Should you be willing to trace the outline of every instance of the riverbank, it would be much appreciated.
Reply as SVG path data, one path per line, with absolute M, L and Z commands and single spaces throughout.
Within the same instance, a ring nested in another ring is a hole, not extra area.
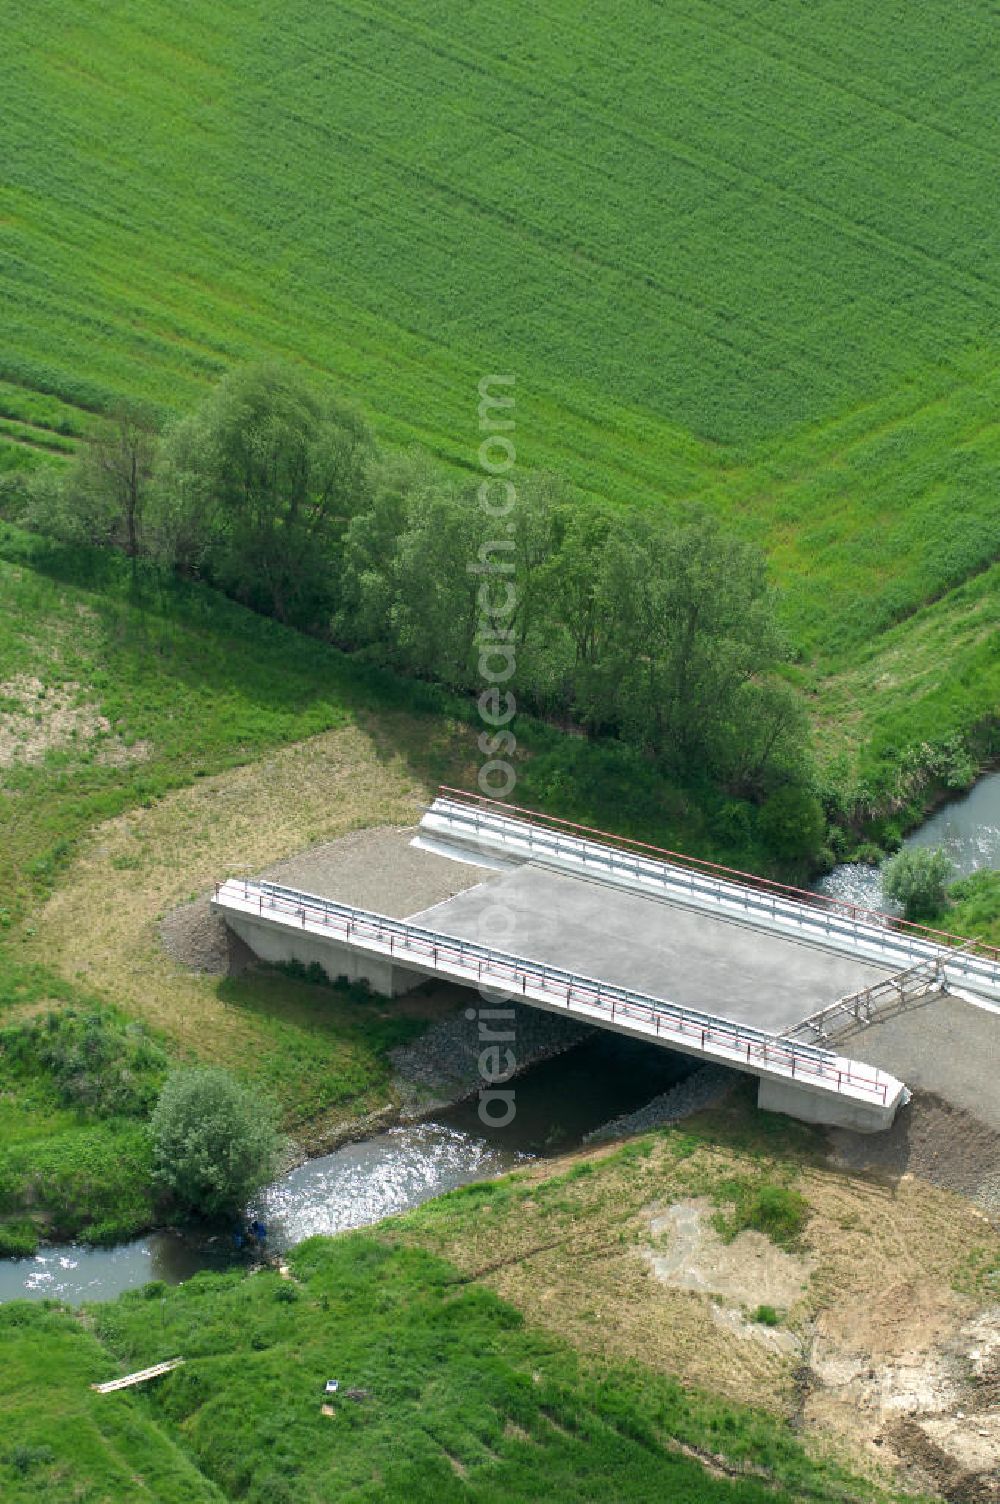
M 976 1462 L 1000 1345 L 993 1282 L 1000 1267 L 1000 1239 L 962 1200 L 913 1179 L 843 1173 L 824 1164 L 825 1136 L 813 1129 L 757 1113 L 741 1089 L 722 1106 L 622 1146 L 582 1149 L 453 1191 L 361 1234 L 305 1241 L 286 1258 L 287 1273 L 204 1275 L 173 1292 L 161 1283 L 82 1313 L 0 1306 L 0 1440 L 39 1449 L 33 1481 L 93 1481 L 94 1455 L 117 1467 L 117 1453 L 80 1451 L 77 1429 L 125 1422 L 134 1407 L 157 1429 L 162 1469 L 180 1444 L 194 1482 L 246 1498 L 251 1477 L 268 1497 L 279 1475 L 297 1498 L 317 1475 L 347 1492 L 378 1466 L 411 1498 L 431 1479 L 444 1498 L 455 1480 L 529 1464 L 536 1486 L 541 1466 L 557 1499 L 555 1464 L 567 1467 L 566 1499 L 577 1498 L 582 1466 L 593 1481 L 603 1445 L 613 1446 L 616 1472 L 604 1493 L 621 1499 L 632 1440 L 646 1489 L 663 1456 L 673 1459 L 662 1489 L 677 1493 L 676 1457 L 692 1461 L 694 1498 L 712 1498 L 713 1481 L 740 1479 L 741 1497 L 796 1500 L 896 1499 L 903 1484 L 924 1490 L 943 1482 L 950 1498 L 974 1497 L 989 1463 Z M 177 1353 L 186 1356 L 185 1369 L 135 1399 L 103 1401 L 87 1385 Z M 767 1220 L 762 1190 L 801 1210 L 790 1232 Z M 671 1236 L 668 1213 L 691 1212 L 680 1242 Z M 45 1406 L 26 1403 L 38 1390 L 39 1362 L 48 1387 Z M 5 1483 L 10 1447 L 0 1444 L 0 1480 Z M 341 1387 L 331 1400 L 321 1392 L 330 1377 Z M 934 1438 L 936 1475 L 924 1466 Z M 372 1181 L 359 1161 L 359 1187 Z

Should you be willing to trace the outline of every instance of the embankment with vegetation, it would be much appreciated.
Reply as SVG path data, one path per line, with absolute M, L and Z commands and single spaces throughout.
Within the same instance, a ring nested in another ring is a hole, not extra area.
M 76 1315 L 52 1305 L 0 1308 L 0 1477 L 6 1498 L 149 1495 L 160 1501 L 478 1500 L 672 1499 L 696 1504 L 803 1499 L 848 1504 L 898 1499 L 892 1468 L 906 1451 L 873 1402 L 859 1423 L 856 1396 L 808 1367 L 818 1330 L 826 1363 L 867 1368 L 873 1397 L 901 1361 L 935 1363 L 925 1344 L 952 1341 L 988 1307 L 1000 1264 L 1000 1239 L 959 1199 L 911 1181 L 890 1198 L 879 1183 L 828 1169 L 820 1133 L 755 1111 L 742 1093 L 722 1109 L 612 1150 L 595 1150 L 452 1193 L 368 1232 L 307 1241 L 292 1251 L 285 1270 L 197 1276 L 175 1290 L 156 1283 Z M 686 1255 L 695 1271 L 713 1257 L 728 1270 L 715 1298 L 685 1284 L 686 1264 L 661 1276 L 656 1261 L 674 1246 L 658 1230 L 661 1211 L 679 1205 L 699 1213 L 701 1231 Z M 96 1396 L 89 1384 L 178 1354 L 185 1365 L 142 1391 Z M 969 1378 L 958 1401 L 975 1427 L 990 1392 Z M 888 1340 L 873 1313 L 902 1292 L 906 1303 Z
M 193 974 L 169 961 L 158 936 L 161 919 L 229 872 L 253 869 L 359 826 L 413 822 L 438 781 L 469 783 L 477 764 L 475 704 L 456 694 L 354 658 L 144 560 L 137 575 L 122 553 L 72 547 L 6 526 L 0 532 L 0 584 L 6 608 L 0 620 L 0 810 L 5 866 L 0 912 L 0 1039 L 4 1076 L 0 1203 L 6 1248 L 19 1251 L 46 1233 L 113 1240 L 162 1217 L 149 1179 L 148 1094 L 162 1078 L 164 1060 L 222 1064 L 278 1100 L 287 1131 L 322 1136 L 394 1103 L 388 1051 L 424 1027 L 438 1005 L 403 1016 L 376 1000 L 263 970 L 229 978 Z M 573 736 L 527 717 L 518 717 L 520 793 L 527 803 L 744 866 L 771 868 L 775 861 L 757 805 L 729 798 L 709 782 L 671 782 L 636 748 Z M 121 1098 L 93 1094 L 90 1076 L 57 1066 L 62 1046 L 113 1075 L 126 1067 L 137 1088 Z

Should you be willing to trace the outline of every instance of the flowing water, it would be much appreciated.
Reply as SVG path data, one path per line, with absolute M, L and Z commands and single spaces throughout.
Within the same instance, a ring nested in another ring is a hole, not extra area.
M 514 1083 L 516 1114 L 509 1127 L 489 1129 L 479 1121 L 475 1100 L 438 1113 L 433 1120 L 394 1129 L 306 1162 L 268 1188 L 253 1211 L 267 1225 L 267 1249 L 279 1253 L 314 1233 L 330 1234 L 371 1224 L 459 1186 L 495 1176 L 533 1158 L 560 1153 L 579 1144 L 585 1134 L 625 1112 L 636 1109 L 689 1074 L 697 1062 L 603 1031 L 566 1053 L 527 1069 Z M 153 1279 L 176 1285 L 202 1269 L 224 1269 L 248 1263 L 251 1255 L 234 1248 L 231 1234 L 207 1237 L 161 1231 L 108 1250 L 73 1244 L 45 1246 L 32 1258 L 0 1260 L 0 1300 L 58 1298 L 70 1303 L 108 1299 Z
M 941 806 L 903 842 L 904 849 L 919 846 L 941 847 L 955 864 L 956 876 L 964 876 L 981 868 L 1000 868 L 1000 772 L 982 778 L 968 794 Z M 880 868 L 861 864 L 841 864 L 815 884 L 816 891 L 838 899 L 876 909 L 893 911 L 893 904 L 884 898 Z

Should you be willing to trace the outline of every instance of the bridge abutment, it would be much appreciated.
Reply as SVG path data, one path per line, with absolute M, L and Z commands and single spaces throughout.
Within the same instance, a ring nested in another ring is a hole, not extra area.
M 226 923 L 249 947 L 258 958 L 273 964 L 299 963 L 307 967 L 317 963 L 332 982 L 344 977 L 350 982 L 363 982 L 380 995 L 394 997 L 410 991 L 426 979 L 423 975 L 390 959 L 368 954 L 327 936 L 276 926 L 268 920 L 257 920 L 251 915 L 226 914 Z
M 793 1081 L 768 1077 L 760 1077 L 757 1104 L 763 1110 L 782 1113 L 807 1122 L 850 1129 L 863 1133 L 881 1132 L 890 1127 L 900 1102 L 898 1095 L 886 1104 L 863 1102 L 852 1096 L 817 1091 Z

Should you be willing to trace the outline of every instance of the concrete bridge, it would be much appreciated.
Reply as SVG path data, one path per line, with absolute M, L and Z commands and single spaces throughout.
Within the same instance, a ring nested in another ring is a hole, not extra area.
M 811 1121 L 875 1131 L 887 1127 L 909 1093 L 897 1077 L 839 1054 L 834 1044 L 843 1023 L 866 1023 L 885 1010 L 898 1010 L 939 989 L 978 999 L 1000 999 L 1000 953 L 946 945 L 934 932 L 652 848 L 625 850 L 595 833 L 444 790 L 424 815 L 412 846 L 476 866 L 483 880 L 424 912 L 400 920 L 273 882 L 232 879 L 217 887 L 213 906 L 257 956 L 272 962 L 318 963 L 329 976 L 362 979 L 387 996 L 409 990 L 428 977 L 439 977 L 747 1072 L 759 1080 L 759 1105 Z
M 595 978 L 490 947 L 419 924 L 391 918 L 268 882 L 232 879 L 218 886 L 213 906 L 256 955 L 271 962 L 317 963 L 331 976 L 366 981 L 379 993 L 398 996 L 428 977 L 444 978 L 501 997 L 508 997 L 591 1024 L 745 1071 L 760 1078 L 759 1104 L 812 1121 L 834 1122 L 870 1132 L 889 1125 L 906 1089 L 896 1078 L 809 1043 L 783 1039 L 774 1033 Z

